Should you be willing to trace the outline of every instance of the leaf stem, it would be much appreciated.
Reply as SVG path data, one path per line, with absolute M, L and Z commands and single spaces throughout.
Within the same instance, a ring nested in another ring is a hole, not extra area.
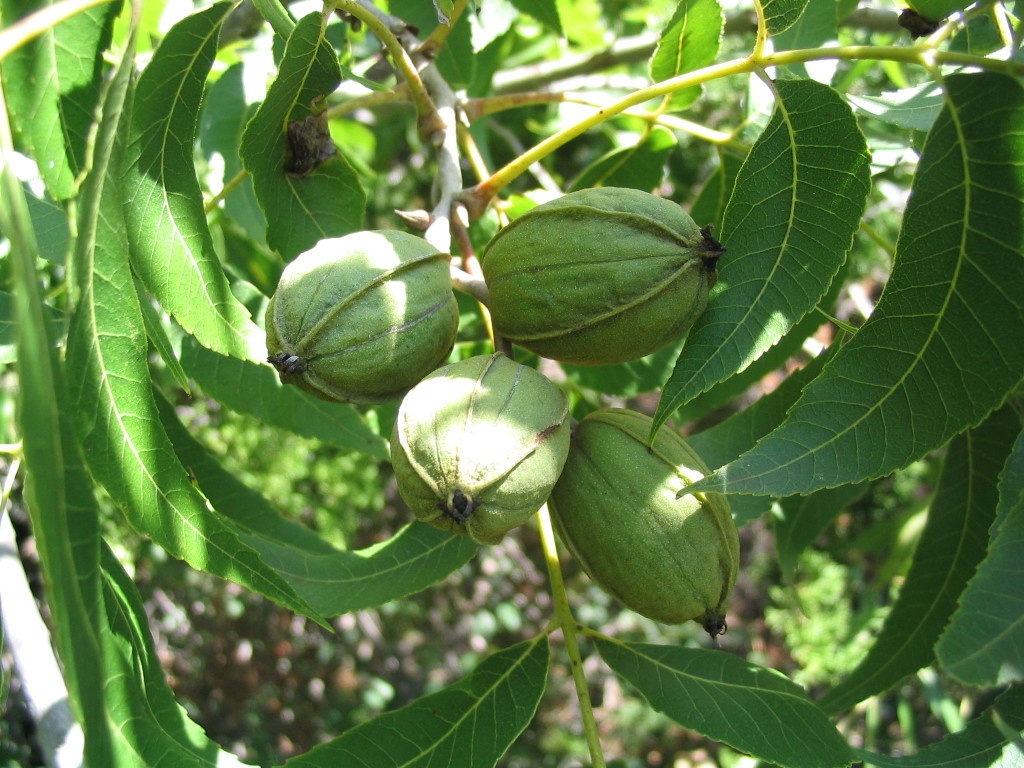
M 721 77 L 751 71 L 750 60 L 745 58 L 706 67 L 641 89 L 599 110 L 592 115 L 562 130 L 543 140 L 496 172 L 488 179 L 477 185 L 474 194 L 481 197 L 490 198 L 532 165 L 560 147 L 611 117 L 641 103 L 690 86 Z
M 886 46 L 854 45 L 794 50 L 758 55 L 758 49 L 750 56 L 708 66 L 640 89 L 615 102 L 601 108 L 592 115 L 544 139 L 467 192 L 466 197 L 475 201 L 470 207 L 474 214 L 482 210 L 482 201 L 489 199 L 537 162 L 597 125 L 643 102 L 699 84 L 732 75 L 745 74 L 764 68 L 833 59 L 853 60 L 866 59 L 895 61 L 916 64 L 932 71 L 935 66 L 942 64 L 972 66 L 1018 76 L 1024 74 L 1024 62 L 1009 61 L 950 51 L 937 51 L 925 44 L 911 46 Z
M 228 182 L 226 182 L 221 190 L 207 201 L 204 206 L 204 213 L 209 214 L 217 208 L 220 202 L 224 199 L 248 177 L 249 173 L 246 169 L 242 169 L 235 174 Z
M 556 542 L 547 503 L 538 510 L 538 519 L 544 553 L 552 589 L 558 623 L 562 630 L 574 682 L 580 705 L 585 737 L 591 756 L 593 768 L 606 768 L 586 679 L 582 666 L 582 661 L 576 633 L 577 625 L 572 615 L 560 569 Z
M 285 40 L 289 38 L 296 26 L 296 22 L 287 9 L 279 0 L 252 0 L 262 16 L 271 26 L 276 34 Z
M 756 37 L 754 47 L 750 58 L 753 60 L 759 60 L 763 57 L 768 37 L 767 23 L 762 0 L 755 0 L 754 5 L 757 20 Z

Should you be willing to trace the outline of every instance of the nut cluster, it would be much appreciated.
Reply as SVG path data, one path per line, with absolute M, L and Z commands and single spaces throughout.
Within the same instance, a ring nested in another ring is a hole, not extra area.
M 738 571 L 738 537 L 726 499 L 716 495 L 678 494 L 709 470 L 678 435 L 664 428 L 649 447 L 650 418 L 628 410 L 599 410 L 572 427 L 569 404 L 561 389 L 538 371 L 501 354 L 479 355 L 447 364 L 458 330 L 458 308 L 449 279 L 449 258 L 415 235 L 394 231 L 371 231 L 325 240 L 287 266 L 266 313 L 269 360 L 283 380 L 324 399 L 366 404 L 402 398 L 390 441 L 399 492 L 418 520 L 484 544 L 495 544 L 548 501 L 558 535 L 594 581 L 632 610 L 664 623 L 700 622 L 712 636 L 725 630 L 724 612 Z M 604 188 L 576 192 L 536 207 L 500 231 L 480 254 L 495 332 L 542 357 L 579 365 L 617 364 L 648 355 L 684 334 L 704 310 L 723 247 L 674 203 L 634 189 Z

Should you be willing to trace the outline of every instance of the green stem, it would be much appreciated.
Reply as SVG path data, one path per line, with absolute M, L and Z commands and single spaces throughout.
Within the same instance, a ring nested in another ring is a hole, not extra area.
M 254 4 L 261 15 L 271 26 L 276 34 L 287 40 L 296 26 L 296 22 L 287 9 L 279 0 L 253 0 Z
M 247 178 L 249 174 L 248 170 L 242 169 L 235 174 L 223 187 L 220 191 L 207 202 L 204 207 L 204 211 L 207 215 L 217 208 L 221 200 L 225 198 Z
M 570 609 L 558 558 L 557 546 L 548 508 L 546 504 L 540 508 L 538 515 L 542 544 L 552 589 L 557 621 L 562 630 L 574 682 L 580 706 L 585 738 L 594 768 L 606 768 L 586 679 L 582 666 L 582 658 L 579 648 L 576 632 L 577 626 Z
M 354 0 L 328 0 L 328 4 L 357 18 L 368 27 L 386 48 L 393 62 L 402 74 L 403 78 L 409 89 L 411 99 L 422 122 L 426 122 L 436 116 L 437 110 L 426 88 L 414 63 L 406 50 L 387 24 L 370 11 Z

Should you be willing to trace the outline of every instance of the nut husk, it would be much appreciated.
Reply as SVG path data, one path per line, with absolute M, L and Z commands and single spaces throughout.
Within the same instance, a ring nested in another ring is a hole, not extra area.
M 484 544 L 497 544 L 506 532 L 526 521 L 545 502 L 562 468 L 569 446 L 569 412 L 566 398 L 554 384 L 537 371 L 499 354 L 473 357 L 436 370 L 408 392 L 399 409 L 391 441 L 392 460 L 399 491 L 418 519 L 443 530 L 450 530 Z
M 548 503 L 558 535 L 593 581 L 631 610 L 669 625 L 696 619 L 712 637 L 726 630 L 725 611 L 737 575 L 739 548 L 737 533 L 726 498 L 715 493 L 676 495 L 710 471 L 683 438 L 666 427 L 660 430 L 651 449 L 646 444 L 652 420 L 643 414 L 621 409 L 605 409 L 590 414 L 576 426 L 564 469 Z
M 675 203 L 635 189 L 607 187 L 581 190 L 535 207 L 498 232 L 481 254 L 481 265 L 490 293 L 490 309 L 496 332 L 513 342 L 544 357 L 581 365 L 615 364 L 649 355 L 684 334 L 702 313 L 717 275 L 715 266 L 724 248 Z
M 322 241 L 287 265 L 266 311 L 268 360 L 276 367 L 283 382 L 290 383 L 324 399 L 346 402 L 373 403 L 397 398 L 448 358 L 458 329 L 458 306 L 450 285 L 450 255 L 442 253 L 421 238 L 405 232 L 384 230 L 359 232 Z

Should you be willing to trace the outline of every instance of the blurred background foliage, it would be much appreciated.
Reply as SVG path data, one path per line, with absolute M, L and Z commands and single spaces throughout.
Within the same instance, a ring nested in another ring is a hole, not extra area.
M 398 707 L 460 678 L 491 650 L 543 631 L 552 613 L 537 531 L 528 524 L 429 591 L 379 608 L 336 618 L 332 633 L 238 586 L 198 573 L 131 533 L 108 503 L 108 536 L 145 596 L 162 663 L 179 700 L 212 737 L 253 764 L 279 762 L 390 708 Z M 743 561 L 722 648 L 777 669 L 818 693 L 859 661 L 900 586 L 942 457 L 933 456 L 871 486 L 823 531 L 786 577 L 776 559 L 771 514 L 741 530 Z M 241 480 L 262 492 L 282 513 L 306 524 L 337 546 L 359 550 L 385 538 L 409 521 L 386 463 L 318 444 L 225 409 L 199 392 L 185 393 L 165 374 L 164 385 L 189 429 Z M 644 37 L 653 41 L 675 6 L 663 0 L 562 3 L 565 37 L 518 12 L 504 0 L 486 0 L 467 23 L 473 36 L 492 35 L 462 95 L 488 97 L 526 82 L 604 103 L 648 83 Z M 366 228 L 403 227 L 395 212 L 428 208 L 435 174 L 431 151 L 416 134 L 414 109 L 401 100 L 349 111 L 339 106 L 366 90 L 347 83 L 332 98 L 332 138 L 358 173 L 368 198 Z M 270 79 L 280 47 L 246 1 L 228 27 L 202 119 L 197 161 L 210 196 L 238 173 L 238 137 Z M 870 119 L 863 126 L 877 164 L 865 222 L 851 253 L 847 283 L 833 310 L 838 319 L 858 326 L 886 280 L 919 135 L 911 128 Z M 631 695 L 583 645 L 605 752 L 621 767 L 742 764 L 737 754 L 678 727 Z M 841 724 L 851 743 L 889 753 L 905 753 L 938 739 L 971 712 L 974 702 L 926 671 L 896 691 L 860 707 Z M 261 215 L 246 179 L 210 218 L 220 253 L 257 318 L 284 264 L 265 244 Z M 567 664 L 557 662 L 539 716 L 502 762 L 508 767 L 577 765 L 584 748 Z M 592 108 L 574 103 L 535 103 L 482 117 L 468 127 L 488 168 L 495 169 Z M 645 120 L 621 116 L 565 147 L 516 181 L 509 193 L 537 195 L 569 187 L 607 153 L 632 147 L 647 133 Z M 698 626 L 666 627 L 623 610 L 567 561 L 567 585 L 579 620 L 615 636 L 661 643 L 703 644 Z M 749 142 L 766 120 L 770 103 L 754 84 L 731 80 L 711 82 L 684 117 Z M 658 192 L 690 208 L 720 162 L 720 149 L 683 131 L 670 131 Z M 36 765 L 31 731 L 5 654 L 0 727 L 0 767 Z M 840 43 L 894 43 L 903 38 L 892 2 L 858 10 L 849 1 L 838 7 Z M 346 67 L 390 89 L 396 81 L 373 36 L 337 21 L 331 28 Z M 915 84 L 915 73 L 892 63 L 844 62 L 832 73 L 833 86 L 850 93 L 890 91 Z M 688 432 L 712 426 L 774 388 L 810 353 L 832 340 L 836 327 L 824 322 L 803 352 L 695 424 L 678 424 Z M 60 208 L 32 189 L 41 215 L 54 219 L 47 250 L 48 301 L 62 323 L 67 237 Z M 752 42 L 752 9 L 742 0 L 723 4 L 727 20 L 720 58 L 744 55 Z M 562 380 L 585 410 L 612 403 L 652 412 L 658 397 L 650 391 L 606 396 L 563 374 Z M 187 0 L 146 1 L 143 52 L 157 43 L 172 21 L 193 11 Z M 580 68 L 548 83 L 538 74 L 560 62 L 595 56 L 610 51 L 612 65 Z M 473 303 L 460 296 L 463 318 L 460 348 L 479 348 L 484 333 Z M 0 404 L 0 440 L 10 442 L 14 379 L 8 371 Z M 25 562 L 33 563 L 33 545 L 22 509 L 12 508 Z M 392 0 L 391 12 L 433 15 L 431 3 Z M 497 224 L 492 214 L 472 225 L 474 243 L 485 243 Z M 388 435 L 394 410 L 376 409 L 381 434 Z M 10 328 L 0 328 L 0 350 L 10 343 Z M 7 261 L 0 258 L 0 284 L 9 281 Z M 297 17 L 320 6 L 295 3 Z M 517 21 L 506 30 L 496 21 L 508 16 Z

